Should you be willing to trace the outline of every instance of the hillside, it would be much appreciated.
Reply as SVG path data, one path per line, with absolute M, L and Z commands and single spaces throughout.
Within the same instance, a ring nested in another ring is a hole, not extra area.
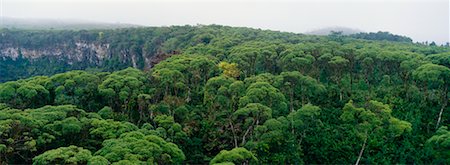
M 411 43 L 384 33 L 353 36 L 334 34 L 323 36 L 309 35 L 214 25 L 198 26 L 145 27 L 117 29 L 71 30 L 32 30 L 2 29 L 0 39 L 0 93 L 0 164 L 220 164 L 450 164 L 449 148 L 450 134 L 450 109 L 448 105 L 450 80 L 450 47 L 430 46 Z
M 92 69 L 103 71 L 111 71 L 123 69 L 130 66 L 135 68 L 144 69 L 151 68 L 154 64 L 168 56 L 192 49 L 200 46 L 217 48 L 216 53 L 221 53 L 226 55 L 231 48 L 240 44 L 259 41 L 265 41 L 295 44 L 304 42 L 313 43 L 328 42 L 331 38 L 290 33 L 284 33 L 272 31 L 264 31 L 247 28 L 236 28 L 213 25 L 211 26 L 183 26 L 113 29 L 93 30 L 34 30 L 0 29 L 0 82 L 38 75 L 49 75 L 75 69 Z M 394 43 L 392 44 L 419 50 L 412 50 L 427 55 L 447 51 L 447 48 L 438 47 L 434 48 L 417 45 L 405 45 Z M 386 35 L 379 37 L 378 33 L 364 35 L 360 34 L 356 38 L 379 40 L 389 40 Z M 345 37 L 346 42 L 352 42 L 351 36 L 337 36 L 340 38 Z M 342 40 L 331 36 L 332 41 Z M 368 41 L 360 41 L 364 43 Z

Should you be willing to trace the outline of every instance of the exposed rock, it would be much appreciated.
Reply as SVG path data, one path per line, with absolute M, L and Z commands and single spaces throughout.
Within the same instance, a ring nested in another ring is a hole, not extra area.
M 56 45 L 49 45 L 49 47 L 36 49 L 32 49 L 19 47 L 4 47 L 0 48 L 0 57 L 4 59 L 9 58 L 15 60 L 21 55 L 23 58 L 31 60 L 40 58 L 45 57 L 49 57 L 64 58 L 68 60 L 67 63 L 70 64 L 75 62 L 79 62 L 87 60 L 91 63 L 99 64 L 106 58 L 107 58 L 110 51 L 110 44 L 103 44 L 80 42 L 76 42 L 75 45 L 62 44 Z
M 7 57 L 12 58 L 14 60 L 16 60 L 17 59 L 19 55 L 19 51 L 18 48 L 15 48 L 10 47 L 0 50 L 0 58 L 1 56 L 3 60 L 4 59 Z

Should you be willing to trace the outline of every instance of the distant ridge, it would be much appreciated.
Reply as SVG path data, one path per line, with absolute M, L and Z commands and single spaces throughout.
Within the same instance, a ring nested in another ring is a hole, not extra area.
M 77 30 L 103 29 L 127 28 L 134 27 L 140 27 L 140 25 L 129 24 L 117 23 L 107 23 L 90 21 L 82 20 L 68 20 L 48 19 L 44 19 L 38 18 L 34 19 L 19 18 L 3 17 L 0 24 L 0 28 L 21 29 L 29 29 L 44 30 L 49 29 L 62 30 L 62 29 Z
M 318 35 L 328 35 L 333 31 L 337 32 L 341 31 L 343 35 L 347 35 L 359 33 L 363 32 L 363 31 L 356 29 L 345 27 L 341 27 L 337 26 L 335 27 L 330 27 L 322 28 L 306 32 L 305 33 L 305 34 Z

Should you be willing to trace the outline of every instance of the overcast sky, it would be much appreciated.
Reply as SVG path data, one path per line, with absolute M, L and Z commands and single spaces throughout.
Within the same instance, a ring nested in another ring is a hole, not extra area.
M 154 26 L 210 24 L 251 27 L 300 33 L 326 27 L 340 26 L 353 28 L 365 31 L 386 31 L 411 37 L 416 41 L 436 41 L 441 44 L 449 41 L 449 0 L 443 0 L 0 0 L 2 1 L 1 14 L 6 17 L 35 18 L 70 19 L 97 21 L 115 23 L 127 23 Z

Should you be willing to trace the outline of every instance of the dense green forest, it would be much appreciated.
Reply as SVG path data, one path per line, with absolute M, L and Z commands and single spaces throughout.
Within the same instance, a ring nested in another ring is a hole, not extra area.
M 450 164 L 450 109 L 448 105 L 450 80 L 450 47 L 412 43 L 409 38 L 383 32 L 355 34 L 348 36 L 336 32 L 326 36 L 316 36 L 263 30 L 212 25 L 208 26 L 185 26 L 77 31 L 33 31 L 2 29 L 0 39 L 0 50 L 10 46 L 31 50 L 39 50 L 62 44 L 68 51 L 77 42 L 109 44 L 105 59 L 92 59 L 91 52 L 82 52 L 78 61 L 63 55 L 31 57 L 19 54 L 14 58 L 5 55 L 5 50 L 0 55 L 0 96 L 0 164 L 239 164 Z

